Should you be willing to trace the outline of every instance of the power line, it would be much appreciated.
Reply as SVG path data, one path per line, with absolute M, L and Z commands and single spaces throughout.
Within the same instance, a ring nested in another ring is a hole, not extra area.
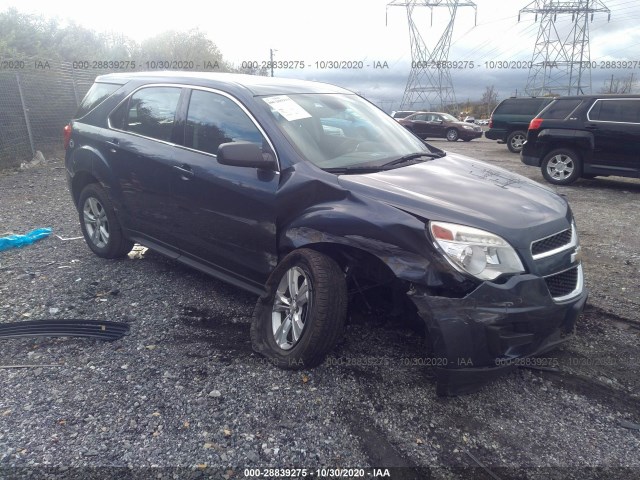
M 582 94 L 591 92 L 591 69 L 589 39 L 589 21 L 593 19 L 595 13 L 608 13 L 610 19 L 610 10 L 599 0 L 535 0 L 526 7 L 520 10 L 520 14 L 525 13 L 533 13 L 537 22 L 539 14 L 541 19 L 525 91 L 530 95 L 538 96 L 550 94 Z M 572 26 L 567 34 L 556 22 L 558 15 L 567 15 L 571 14 Z
M 394 0 L 386 6 L 404 7 L 406 10 L 410 33 L 410 41 L 412 58 L 411 69 L 401 104 L 402 109 L 432 109 L 432 105 L 442 111 L 451 110 L 457 110 L 457 103 L 449 66 L 448 58 L 456 14 L 459 7 L 473 7 L 477 14 L 477 8 L 475 2 L 459 0 Z M 431 27 L 433 23 L 433 7 L 445 7 L 449 10 L 450 19 L 438 41 L 431 52 L 427 47 L 421 34 L 421 29 L 414 16 L 415 7 L 429 7 L 431 11 Z

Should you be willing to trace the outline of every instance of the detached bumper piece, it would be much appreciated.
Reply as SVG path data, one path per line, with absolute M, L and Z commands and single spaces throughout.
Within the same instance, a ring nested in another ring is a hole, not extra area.
M 81 320 L 37 320 L 33 321 L 20 322 L 5 324 L 0 324 L 0 338 L 35 337 L 76 337 L 93 338 L 108 341 L 112 341 L 120 339 L 129 333 L 129 324 L 107 321 Z
M 573 335 L 575 323 L 587 300 L 587 291 L 581 288 L 572 298 L 561 301 L 554 300 L 545 279 L 531 275 L 522 275 L 511 278 L 504 284 L 484 283 L 464 298 L 433 297 L 419 290 L 412 290 L 409 295 L 425 323 L 437 365 L 442 366 L 436 368 L 437 394 L 441 396 L 465 394 L 476 391 L 489 381 L 507 371 L 526 364 L 523 359 L 541 354 L 570 339 Z

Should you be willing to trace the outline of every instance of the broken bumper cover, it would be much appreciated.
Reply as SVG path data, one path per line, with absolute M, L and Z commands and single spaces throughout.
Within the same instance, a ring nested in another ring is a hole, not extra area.
M 473 392 L 505 371 L 526 364 L 523 359 L 540 354 L 573 337 L 575 323 L 585 304 L 588 294 L 585 288 L 570 299 L 560 302 L 553 301 L 543 278 L 527 274 L 513 277 L 503 284 L 485 282 L 464 298 L 433 297 L 417 285 L 408 293 L 425 323 L 433 351 L 438 395 L 455 395 Z

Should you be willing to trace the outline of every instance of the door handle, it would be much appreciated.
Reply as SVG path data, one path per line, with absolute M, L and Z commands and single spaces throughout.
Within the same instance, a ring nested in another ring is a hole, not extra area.
M 183 180 L 189 180 L 194 177 L 194 173 L 190 166 L 187 164 L 183 164 L 181 165 L 177 165 L 173 166 L 173 168 L 180 172 L 180 178 Z
M 116 153 L 117 149 L 113 147 L 118 147 L 119 145 L 119 140 L 114 138 L 110 140 L 107 140 L 106 143 L 112 146 L 111 147 L 110 149 L 109 149 L 111 153 Z
M 595 124 L 586 124 L 585 127 L 586 129 L 593 130 L 597 129 L 599 127 Z

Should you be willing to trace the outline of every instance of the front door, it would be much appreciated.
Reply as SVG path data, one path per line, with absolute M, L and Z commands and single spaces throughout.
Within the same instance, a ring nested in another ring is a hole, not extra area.
M 185 148 L 180 153 L 180 161 L 172 180 L 172 190 L 179 210 L 180 232 L 180 248 L 189 257 L 207 264 L 222 273 L 256 285 L 263 285 L 271 271 L 277 263 L 275 203 L 275 194 L 279 184 L 280 172 L 218 164 L 216 156 L 218 146 L 222 143 L 237 141 L 248 141 L 258 144 L 267 155 L 274 155 L 262 133 L 243 108 L 230 97 L 220 92 L 193 89 L 191 93 L 185 127 Z

